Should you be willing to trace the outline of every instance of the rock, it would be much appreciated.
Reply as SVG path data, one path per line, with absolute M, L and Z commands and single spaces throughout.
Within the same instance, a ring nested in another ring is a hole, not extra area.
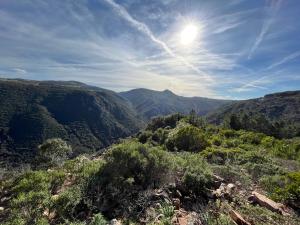
M 56 212 L 55 211 L 51 211 L 47 208 L 46 208 L 43 213 L 43 216 L 47 217 L 50 221 L 53 220 L 56 216 Z
M 181 217 L 177 218 L 178 220 L 178 224 L 181 225 L 187 225 L 188 224 L 188 220 L 187 217 Z
M 233 221 L 238 225 L 252 225 L 244 219 L 239 213 L 233 210 L 232 209 L 229 213 L 230 216 Z
M 178 210 L 180 209 L 180 199 L 176 198 L 173 198 L 172 201 L 173 205 L 177 211 Z
M 212 193 L 214 197 L 218 198 L 223 197 L 223 196 L 226 191 L 226 185 L 223 183 L 222 182 L 218 189 L 214 190 Z
M 159 214 L 155 219 L 155 223 L 159 223 L 157 222 L 161 221 L 159 220 L 165 216 L 163 214 Z
M 178 220 L 176 216 L 173 216 L 172 220 L 171 218 L 171 224 L 178 224 Z
M 226 192 L 229 194 L 230 194 L 236 189 L 236 185 L 232 183 L 229 183 L 226 188 Z
M 155 203 L 154 207 L 157 209 L 161 208 L 162 207 L 160 203 Z
M 168 203 L 170 202 L 170 199 L 168 193 L 162 190 L 157 190 L 156 193 L 154 193 L 153 197 L 152 195 L 153 200 L 163 200 Z
M 122 225 L 122 223 L 116 219 L 112 219 L 110 222 L 110 225 Z
M 166 186 L 170 189 L 175 189 L 176 187 L 176 183 L 170 183 Z
M 220 187 L 212 192 L 213 197 L 219 198 L 223 197 L 227 198 L 231 198 L 231 196 L 236 188 L 236 185 L 231 183 L 230 182 L 227 186 L 225 183 L 221 183 Z
M 176 196 L 179 198 L 183 197 L 182 196 L 181 192 L 178 190 L 176 190 Z
M 241 187 L 242 185 L 242 183 L 238 181 L 235 182 L 237 183 L 235 183 L 237 187 Z
M 222 183 L 224 182 L 224 179 L 221 177 L 217 175 L 213 174 L 213 178 L 215 186 L 215 187 L 219 187 L 221 184 Z
M 4 211 L 4 207 L 0 207 L 0 211 Z
M 286 213 L 285 211 L 285 207 L 281 204 L 277 203 L 263 195 L 258 193 L 258 192 L 253 191 L 252 194 L 253 195 L 249 197 L 249 200 L 260 205 L 261 206 L 266 208 L 274 212 L 276 212 L 283 215 L 288 215 L 287 211 Z

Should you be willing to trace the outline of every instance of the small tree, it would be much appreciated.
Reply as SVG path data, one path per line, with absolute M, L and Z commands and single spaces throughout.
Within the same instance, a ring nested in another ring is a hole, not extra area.
M 66 160 L 68 155 L 72 152 L 71 146 L 69 145 L 63 140 L 59 138 L 52 138 L 54 139 L 49 139 L 44 142 L 43 144 L 38 147 L 39 153 L 39 155 L 43 157 L 45 161 L 49 162 L 51 165 L 55 165 L 57 166 L 62 165 L 65 160 Z

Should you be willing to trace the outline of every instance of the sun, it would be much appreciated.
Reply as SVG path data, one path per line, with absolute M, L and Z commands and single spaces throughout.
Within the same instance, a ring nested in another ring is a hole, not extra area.
M 198 27 L 196 25 L 192 24 L 189 24 L 184 27 L 185 28 L 181 31 L 180 36 L 180 41 L 182 45 L 188 45 L 194 42 L 198 35 L 199 31 Z

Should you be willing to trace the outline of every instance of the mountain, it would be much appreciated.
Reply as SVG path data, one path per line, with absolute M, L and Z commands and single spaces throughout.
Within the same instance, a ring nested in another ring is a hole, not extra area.
M 216 109 L 225 104 L 232 102 L 228 100 L 221 100 L 213 99 L 198 97 L 184 97 L 176 95 L 169 90 L 161 91 L 157 91 L 146 89 L 135 89 L 125 92 L 118 93 L 123 97 L 129 100 L 138 113 L 144 118 L 148 121 L 151 117 L 167 115 L 174 113 L 181 113 L 186 114 L 190 112 L 191 110 L 195 110 L 198 115 L 204 115 L 211 111 Z
M 216 124 L 220 124 L 227 120 L 235 128 L 257 131 L 278 137 L 292 137 L 300 135 L 300 91 L 287 91 L 289 92 L 284 92 L 265 95 L 264 97 L 236 102 L 220 108 L 207 116 L 208 121 Z
M 85 152 L 98 150 L 110 144 L 119 138 L 128 136 L 139 130 L 143 123 L 138 117 L 128 102 L 117 94 L 111 91 L 86 85 L 78 82 L 40 81 L 17 80 L 1 79 L 0 82 L 0 161 L 7 161 L 7 157 L 13 161 L 30 159 L 35 153 L 36 147 L 48 138 L 60 137 L 68 141 L 72 146 L 76 154 Z

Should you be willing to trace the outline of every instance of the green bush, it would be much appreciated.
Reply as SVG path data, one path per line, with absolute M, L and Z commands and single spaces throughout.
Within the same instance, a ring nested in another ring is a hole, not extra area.
M 175 169 L 181 173 L 183 173 L 183 184 L 185 185 L 186 189 L 198 195 L 205 195 L 208 193 L 208 189 L 211 187 L 212 181 L 212 172 L 210 167 L 208 163 L 205 162 L 200 154 L 186 153 L 179 156 L 175 160 L 176 164 L 176 168 Z
M 28 172 L 22 175 L 15 180 L 11 188 L 13 195 L 11 200 L 11 204 L 12 214 L 8 216 L 11 219 L 17 216 L 13 213 L 17 213 L 20 221 L 25 221 L 25 223 L 37 223 L 38 220 L 42 218 L 43 211 L 47 208 L 50 208 L 52 204 L 51 199 L 51 192 L 63 183 L 63 181 L 65 178 L 65 173 L 58 171 L 49 172 L 43 171 L 34 171 L 32 172 Z
M 196 127 L 189 125 L 181 128 L 171 136 L 168 139 L 166 145 L 169 150 L 174 151 L 185 151 L 198 152 L 203 150 L 210 145 L 203 131 L 200 129 Z
M 231 138 L 236 136 L 237 134 L 237 132 L 233 130 L 229 129 L 222 129 L 220 132 L 220 134 L 226 138 Z
M 210 141 L 211 144 L 216 146 L 220 146 L 222 143 L 222 139 L 218 136 L 213 136 Z
M 152 132 L 148 130 L 145 130 L 138 134 L 138 138 L 139 142 L 143 143 L 142 144 L 146 143 L 151 136 L 152 136 Z
M 169 156 L 167 152 L 158 147 L 151 147 L 135 142 L 126 142 L 121 144 L 114 146 L 105 158 L 107 162 L 103 169 L 103 179 L 106 178 L 113 181 L 124 181 L 129 178 L 133 178 L 135 184 L 146 186 L 163 181 L 164 177 L 169 170 L 170 164 L 170 160 Z
M 276 156 L 284 159 L 295 160 L 296 160 L 300 161 L 300 141 L 298 140 L 281 140 L 279 141 L 277 140 L 274 145 L 275 146 L 271 149 L 271 153 Z
M 249 132 L 244 132 L 240 137 L 243 142 L 243 143 L 247 143 L 257 145 L 259 145 L 264 137 L 265 137 L 265 135 L 261 133 Z
M 43 161 L 49 166 L 58 166 L 62 165 L 65 160 L 66 160 L 68 156 L 72 151 L 72 149 L 66 142 L 59 138 L 52 138 L 54 139 L 49 139 L 44 142 L 43 144 L 38 147 L 38 157 Z
M 108 222 L 101 213 L 99 213 L 95 215 L 94 216 L 92 220 L 89 224 L 90 225 L 107 225 L 108 223 Z
M 54 202 L 54 206 L 53 206 L 56 210 L 57 214 L 59 218 L 65 218 L 65 219 L 69 218 L 73 219 L 74 217 L 75 209 L 77 205 L 81 202 L 82 198 L 82 191 L 79 185 L 74 187 L 71 187 L 61 193 L 58 198 Z
M 239 149 L 231 149 L 221 148 L 217 148 L 209 147 L 211 148 L 207 148 L 200 154 L 210 163 L 223 164 L 228 161 L 233 161 L 237 158 L 240 153 L 241 155 L 241 150 Z
M 167 128 L 165 127 L 175 128 L 177 124 L 177 122 L 183 118 L 184 116 L 180 114 L 176 113 L 178 114 L 175 114 L 163 117 L 157 117 L 153 119 L 152 120 L 148 125 L 147 128 L 147 130 L 155 131 L 156 130 L 159 128 Z

